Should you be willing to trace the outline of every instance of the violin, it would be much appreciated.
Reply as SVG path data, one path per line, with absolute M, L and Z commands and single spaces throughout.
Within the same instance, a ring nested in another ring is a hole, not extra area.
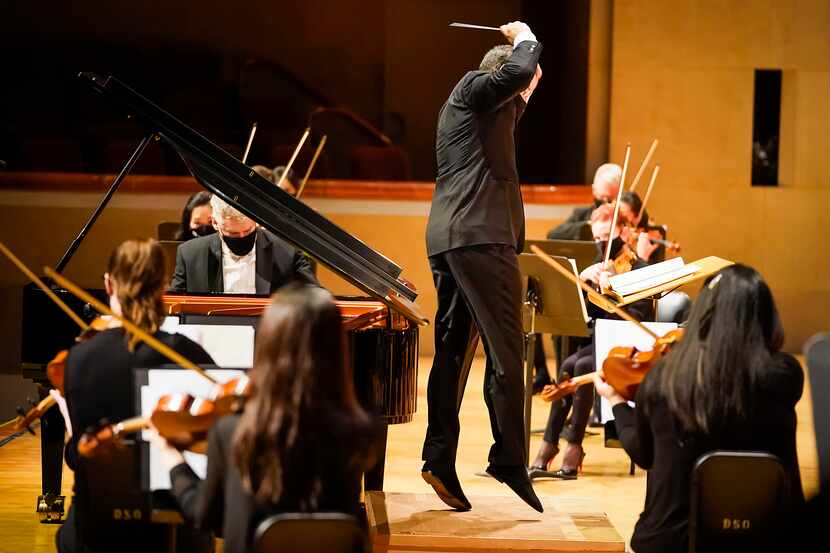
M 658 228 L 651 227 L 647 229 L 642 227 L 635 228 L 634 226 L 629 227 L 628 240 L 628 246 L 636 251 L 640 233 L 646 233 L 650 242 L 656 244 L 664 246 L 669 253 L 678 253 L 681 251 L 681 247 L 679 243 L 667 240 L 663 238 L 661 233 Z
M 623 397 L 628 401 L 633 400 L 640 384 L 652 367 L 682 339 L 684 329 L 678 328 L 670 331 L 661 337 L 657 338 L 651 350 L 640 350 L 635 347 L 615 347 L 611 349 L 608 356 L 603 363 L 604 380 L 610 385 Z M 559 383 L 546 386 L 540 394 L 545 401 L 554 401 L 573 393 L 582 385 L 593 383 L 593 372 L 564 380 Z
M 137 417 L 128 419 L 115 424 L 109 424 L 85 433 L 80 437 L 77 448 L 80 455 L 87 458 L 99 455 L 121 445 L 124 436 L 152 426 L 168 441 L 176 448 L 197 453 L 205 453 L 207 448 L 207 433 L 216 421 L 226 415 L 240 411 L 250 394 L 250 380 L 244 375 L 222 384 L 216 384 L 207 398 L 199 398 L 183 393 L 162 395 L 149 417 Z
M 634 263 L 639 258 L 635 252 L 628 244 L 624 244 L 620 251 L 614 259 L 613 262 L 614 274 L 620 274 L 631 271 Z

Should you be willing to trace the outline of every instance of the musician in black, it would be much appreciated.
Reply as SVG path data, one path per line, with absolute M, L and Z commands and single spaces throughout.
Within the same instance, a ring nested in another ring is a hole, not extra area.
M 200 480 L 179 452 L 158 436 L 154 439 L 170 472 L 173 493 L 185 518 L 203 528 L 217 531 L 224 539 L 224 552 L 235 553 L 251 552 L 254 529 L 265 516 L 281 512 L 338 511 L 360 516 L 361 474 L 375 462 L 378 452 L 378 423 L 361 408 L 356 399 L 351 368 L 344 360 L 344 337 L 340 314 L 330 294 L 322 288 L 294 285 L 283 289 L 263 314 L 258 329 L 254 365 L 250 372 L 252 397 L 247 400 L 243 413 L 224 417 L 209 431 L 207 473 L 205 480 Z
M 608 163 L 602 165 L 596 170 L 592 184 L 592 192 L 595 200 L 591 205 L 574 209 L 570 216 L 562 223 L 548 232 L 547 239 L 577 240 L 583 239 L 583 233 L 588 234 L 587 227 L 592 211 L 604 203 L 610 203 L 614 201 L 618 194 L 622 172 L 620 165 Z
M 447 505 L 462 510 L 470 509 L 454 468 L 460 428 L 458 412 L 469 369 L 464 362 L 467 347 L 482 335 L 487 356 L 484 394 L 490 417 L 494 443 L 490 450 L 488 472 L 505 483 L 534 508 L 543 511 L 525 471 L 524 450 L 521 301 L 521 286 L 517 258 L 524 241 L 524 212 L 515 159 L 515 127 L 542 72 L 537 63 L 542 47 L 525 23 L 515 22 L 500 27 L 511 45 L 496 46 L 486 54 L 478 71 L 470 71 L 459 81 L 439 113 L 436 146 L 438 172 L 426 234 L 428 256 L 438 296 L 438 308 L 435 320 L 435 355 L 428 385 L 428 427 L 424 445 L 422 475 Z
M 576 480 L 586 455 L 582 445 L 594 400 L 593 387 L 583 385 L 573 394 L 552 402 L 542 442 L 535 458 L 529 469 L 530 478 L 551 477 L 566 480 Z M 615 229 L 611 230 L 614 208 L 612 204 L 603 204 L 594 210 L 589 220 L 593 236 L 599 247 L 597 262 L 582 271 L 580 278 L 584 281 L 604 287 L 608 286 L 608 278 L 614 274 L 613 266 L 603 268 L 604 256 L 609 239 L 612 240 L 610 255 L 612 261 L 625 247 L 625 238 L 628 230 L 618 218 Z M 558 382 L 595 371 L 594 343 L 591 339 L 562 362 L 558 374 Z M 653 311 L 650 300 L 641 300 L 626 307 L 627 312 L 639 320 L 651 320 Z M 550 472 L 548 468 L 559 451 L 559 439 L 563 432 L 566 440 L 561 468 Z M 586 306 L 590 318 L 618 318 L 587 301 Z M 648 266 L 644 260 L 637 258 L 631 264 L 632 270 Z M 570 424 L 566 429 L 566 422 L 570 415 Z
M 74 497 L 68 516 L 57 536 L 58 550 L 62 553 L 77 552 L 162 551 L 167 540 L 164 525 L 132 522 L 103 524 L 101 520 L 92 520 L 88 509 L 97 500 L 88 492 L 89 482 L 97 475 L 89 472 L 88 461 L 79 457 L 77 447 L 80 436 L 89 428 L 98 426 L 103 419 L 113 423 L 138 415 L 140 410 L 135 401 L 132 368 L 155 366 L 171 362 L 119 326 L 102 332 L 70 349 L 65 366 L 65 396 L 72 436 L 66 447 L 65 454 L 67 465 L 75 472 Z M 195 363 L 210 364 L 214 362 L 203 348 L 184 336 L 160 331 L 159 327 L 164 318 L 162 296 L 166 282 L 164 252 L 155 240 L 130 240 L 121 244 L 111 255 L 104 281 L 111 309 Z M 202 536 L 203 545 L 209 546 L 211 541 Z
M 597 392 L 611 403 L 620 440 L 633 461 L 648 472 L 645 505 L 634 530 L 630 545 L 638 553 L 668 553 L 688 551 L 688 529 L 690 506 L 690 479 L 695 463 L 701 455 L 714 450 L 767 451 L 780 459 L 789 480 L 789 500 L 798 508 L 804 501 L 796 449 L 797 418 L 795 408 L 803 392 L 804 377 L 802 368 L 794 357 L 781 351 L 784 335 L 772 293 L 758 271 L 736 263 L 708 279 L 693 306 L 682 340 L 647 373 L 636 394 L 634 408 L 598 374 L 594 379 Z M 792 540 L 788 539 L 785 550 L 791 550 Z
M 257 227 L 256 223 L 214 195 L 211 200 L 213 225 L 218 232 L 212 235 L 194 239 L 180 245 L 177 251 L 176 265 L 170 288 L 171 292 L 204 293 L 236 293 L 269 295 L 284 285 L 295 281 L 315 285 L 319 284 L 305 255 L 266 230 Z
M 206 191 L 200 191 L 190 196 L 183 210 L 180 227 L 174 239 L 181 241 L 186 241 L 196 237 L 205 236 L 216 232 L 212 225 L 211 216 L 211 194 Z

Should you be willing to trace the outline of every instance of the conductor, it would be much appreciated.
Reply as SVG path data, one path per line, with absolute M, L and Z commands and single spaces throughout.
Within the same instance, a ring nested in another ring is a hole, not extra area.
M 460 430 L 458 413 L 470 366 L 464 362 L 468 347 L 474 347 L 480 333 L 487 357 L 484 382 L 484 398 L 488 409 L 494 441 L 489 454 L 488 474 L 507 485 L 536 511 L 544 510 L 532 487 L 525 468 L 523 407 L 521 289 L 517 253 L 522 251 L 525 228 L 524 212 L 515 159 L 515 128 L 542 73 L 538 63 L 542 47 L 526 23 L 514 22 L 499 27 L 511 45 L 498 45 L 486 53 L 478 70 L 466 73 L 454 88 L 438 116 L 436 148 L 438 174 L 426 234 L 428 256 L 439 302 L 435 319 L 435 354 L 428 384 L 428 426 L 424 445 L 422 477 L 450 507 L 465 511 L 472 507 L 463 492 L 454 467 Z

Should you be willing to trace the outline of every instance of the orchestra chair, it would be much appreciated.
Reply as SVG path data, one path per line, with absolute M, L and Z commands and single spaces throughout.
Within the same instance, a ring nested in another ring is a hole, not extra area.
M 689 530 L 689 553 L 758 551 L 783 528 L 785 516 L 789 511 L 790 499 L 789 481 L 779 459 L 774 455 L 764 452 L 734 451 L 718 450 L 702 455 L 696 462 L 691 475 Z
M 147 536 L 148 531 L 153 533 L 155 542 L 164 546 L 160 553 L 205 552 L 214 550 L 214 539 L 212 534 L 197 531 L 190 526 L 182 525 L 180 516 L 156 520 L 153 513 L 158 506 L 151 507 L 151 496 L 140 488 L 140 454 L 131 442 L 122 447 L 118 447 L 107 453 L 87 458 L 79 458 L 78 470 L 86 473 L 87 495 L 88 500 L 78 502 L 76 508 L 82 511 L 83 527 L 99 527 L 115 529 L 128 543 L 131 536 Z M 165 507 L 170 513 L 176 510 L 175 504 Z
M 604 423 L 604 446 L 608 448 L 624 448 L 619 438 L 614 420 L 609 420 Z M 636 466 L 633 460 L 629 458 L 630 463 L 629 470 L 629 475 L 633 476 L 635 473 Z
M 270 516 L 257 525 L 254 536 L 254 553 L 306 553 L 310 551 L 317 553 L 368 553 L 370 549 L 366 532 L 360 525 L 355 517 L 344 513 L 334 512 L 321 512 L 317 513 L 283 513 Z
M 174 221 L 162 221 L 157 226 L 157 240 L 162 241 L 171 241 L 176 240 L 176 235 L 180 227 L 180 222 Z

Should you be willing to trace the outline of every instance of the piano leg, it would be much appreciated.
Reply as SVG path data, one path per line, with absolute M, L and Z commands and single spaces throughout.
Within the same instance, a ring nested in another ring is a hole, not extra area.
M 52 523 L 61 524 L 64 511 L 64 498 L 61 494 L 65 425 L 63 418 L 59 410 L 55 408 L 47 411 L 41 419 L 41 456 L 42 478 L 42 495 L 38 497 L 36 510 L 42 523 Z
M 364 474 L 364 487 L 365 491 L 382 491 L 383 487 L 385 463 L 386 452 L 388 432 L 388 424 L 383 424 L 380 431 L 381 435 L 379 441 L 381 444 L 377 463 Z

